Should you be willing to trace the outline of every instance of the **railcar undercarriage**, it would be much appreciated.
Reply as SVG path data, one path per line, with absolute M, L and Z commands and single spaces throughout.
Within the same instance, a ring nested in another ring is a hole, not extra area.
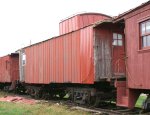
M 58 98 L 60 99 L 64 98 L 74 102 L 78 104 L 84 105 L 86 104 L 96 106 L 100 105 L 98 104 L 105 101 L 110 101 L 115 100 L 116 96 L 116 92 L 113 86 L 112 87 L 110 83 L 102 83 L 99 85 L 100 83 L 96 83 L 92 85 L 74 84 L 57 84 L 53 83 L 48 85 L 40 84 L 42 85 L 32 84 L 25 84 L 25 89 L 27 90 L 24 92 L 30 95 L 35 98 L 42 99 L 53 99 Z

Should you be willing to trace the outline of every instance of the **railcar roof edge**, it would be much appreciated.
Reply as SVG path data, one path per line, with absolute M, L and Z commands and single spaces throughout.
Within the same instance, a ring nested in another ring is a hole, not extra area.
M 123 19 L 124 16 L 130 13 L 135 11 L 136 10 L 141 8 L 149 4 L 150 4 L 150 0 L 146 2 L 141 4 L 141 5 L 138 6 L 123 13 L 118 15 L 118 16 L 113 17 L 113 21 L 114 23 L 119 21 Z
M 64 34 L 52 37 L 48 39 L 38 42 L 28 46 L 21 48 L 16 51 L 20 51 L 18 50 L 23 49 L 34 46 L 35 45 L 45 42 L 50 40 L 55 39 L 59 37 L 64 36 L 67 34 L 74 32 L 75 31 L 71 31 L 71 32 Z M 108 23 L 109 21 L 110 20 L 111 22 L 112 19 L 106 19 L 108 20 L 98 21 L 96 22 L 86 26 L 77 30 L 76 31 L 80 30 L 89 26 L 95 25 L 97 23 L 101 23 L 99 22 L 103 23 L 107 21 Z M 110 18 L 112 18 L 111 16 Z
M 100 15 L 105 16 L 111 18 L 111 16 L 101 13 L 89 12 L 85 12 L 81 13 L 77 13 L 70 16 L 61 20 L 59 23 L 65 22 L 64 21 L 79 15 L 86 15 L 90 14 L 93 15 L 91 14 L 96 15 Z

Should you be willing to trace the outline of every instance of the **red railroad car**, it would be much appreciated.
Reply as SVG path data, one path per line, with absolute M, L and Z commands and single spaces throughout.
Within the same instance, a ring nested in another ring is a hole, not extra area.
M 120 15 L 116 18 L 114 19 L 114 23 L 124 25 L 125 32 L 126 50 L 126 69 L 127 79 L 126 81 L 118 82 L 116 83 L 117 89 L 117 105 L 120 106 L 124 106 L 128 107 L 133 108 L 138 97 L 141 93 L 145 93 L 149 94 L 150 88 L 150 82 L 149 84 L 150 78 L 150 69 L 149 71 L 150 65 L 150 58 L 149 60 L 150 54 L 150 1 L 147 2 L 131 10 Z M 150 105 L 149 97 L 146 103 Z
M 12 54 L 2 57 L 0 57 L 0 80 L 1 88 L 3 88 L 5 86 L 9 85 L 13 82 L 19 80 L 19 54 L 17 53 L 12 53 Z
M 20 74 L 21 79 L 28 83 L 46 84 L 53 83 L 70 83 L 89 84 L 93 84 L 96 79 L 95 80 L 94 69 L 94 47 L 93 49 L 94 43 L 94 39 L 93 28 L 91 24 L 89 27 L 87 23 L 86 27 L 82 28 L 77 28 L 78 30 L 70 32 L 66 34 L 38 43 L 27 47 L 22 49 L 21 54 L 21 58 L 24 57 L 25 61 L 25 63 L 21 66 L 20 70 L 22 70 L 21 75 Z M 87 14 L 88 17 L 95 15 L 101 17 L 101 19 L 104 19 L 109 17 L 101 14 Z M 80 14 L 76 16 L 84 16 Z M 86 16 L 86 14 L 83 15 Z
M 100 99 L 105 99 L 114 97 L 114 91 L 112 94 L 113 88 L 109 81 L 117 77 L 120 78 L 124 78 L 125 76 L 124 61 L 120 60 L 120 59 L 123 54 L 119 53 L 124 51 L 124 44 L 123 40 L 124 36 L 122 30 L 112 23 L 111 19 L 110 17 L 108 21 L 108 16 L 106 16 L 106 20 L 100 20 L 98 25 L 88 24 L 83 27 L 77 28 L 77 30 L 69 32 L 69 33 L 61 35 L 39 43 L 20 49 L 20 81 L 25 82 L 29 93 L 33 96 L 36 94 L 40 94 L 41 89 L 46 90 L 45 93 L 50 92 L 59 92 L 60 95 L 65 92 L 64 89 L 68 89 L 72 96 L 73 95 L 75 100 L 79 98 L 76 97 L 80 97 L 82 104 L 84 100 L 85 102 L 84 96 L 87 100 L 91 99 L 91 94 L 98 103 Z M 111 45 L 114 37 L 114 47 Z M 54 91 L 55 88 L 56 90 L 59 86 L 60 91 Z M 104 17 L 105 15 L 99 14 L 99 17 Z M 55 85 L 55 87 L 51 88 L 52 85 Z M 115 27 L 114 31 L 111 30 Z M 109 27 L 109 30 L 106 29 Z M 89 16 L 89 14 L 86 15 Z

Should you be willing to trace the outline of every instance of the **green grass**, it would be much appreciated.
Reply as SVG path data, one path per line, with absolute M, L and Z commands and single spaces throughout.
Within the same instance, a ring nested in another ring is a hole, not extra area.
M 143 102 L 146 100 L 147 96 L 142 94 L 141 94 L 138 99 L 135 105 L 135 107 L 142 108 Z
M 52 105 L 46 104 L 39 104 L 31 105 L 19 103 L 4 102 L 0 102 L 0 115 L 89 115 L 91 114 L 83 111 L 74 110 L 70 110 L 67 106 L 63 105 L 51 104 Z
M 33 105 L 21 103 L 7 102 L 0 102 L 0 115 L 89 115 L 91 114 L 84 111 L 77 110 L 73 110 L 66 106 L 66 105 L 49 102 L 45 103 L 40 102 L 37 104 L 33 104 Z M 13 94 L 8 93 L 1 91 L 0 91 L 0 97 L 2 97 L 10 95 L 15 95 Z

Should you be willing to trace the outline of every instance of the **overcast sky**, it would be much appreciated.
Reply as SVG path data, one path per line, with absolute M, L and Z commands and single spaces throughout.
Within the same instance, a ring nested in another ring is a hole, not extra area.
M 40 41 L 48 39 L 59 34 L 59 22 L 63 19 L 67 17 L 76 13 L 83 12 L 94 12 L 103 13 L 112 16 L 116 16 L 126 11 L 139 5 L 144 2 L 149 1 L 147 0 L 0 0 L 0 56 L 6 55 L 17 50 L 18 49 L 25 46 L 29 45 L 31 40 L 32 44 Z

